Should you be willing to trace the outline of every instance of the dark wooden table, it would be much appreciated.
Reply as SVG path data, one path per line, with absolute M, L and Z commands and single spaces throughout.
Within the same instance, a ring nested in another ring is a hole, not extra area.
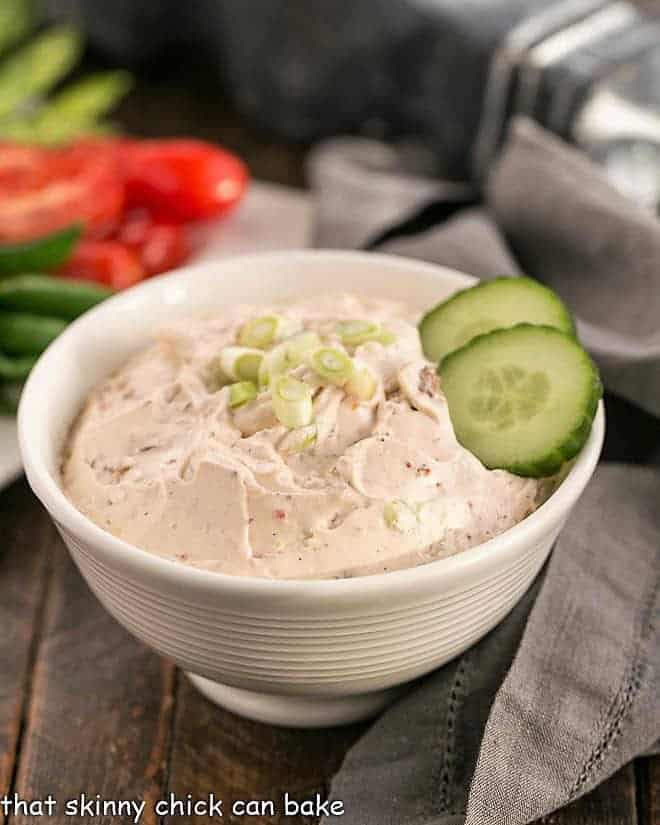
M 225 800 L 225 823 L 312 823 L 309 817 L 260 816 L 238 819 L 227 812 L 232 799 L 281 799 L 284 792 L 301 799 L 325 791 L 348 746 L 360 735 L 363 725 L 323 731 L 293 731 L 256 724 L 214 707 L 199 695 L 176 669 L 134 640 L 106 614 L 84 584 L 42 508 L 22 480 L 0 494 L 0 796 L 17 793 L 24 800 L 46 799 L 50 793 L 59 803 L 57 815 L 44 819 L 12 814 L 6 819 L 19 825 L 35 822 L 130 822 L 130 818 L 65 818 L 63 804 L 83 793 L 93 798 L 155 801 L 169 793 L 201 799 L 212 793 Z M 189 133 L 221 141 L 245 155 L 256 177 L 301 186 L 304 148 L 287 146 L 250 128 L 209 90 L 187 94 L 185 84 L 170 78 L 157 84 L 143 83 L 123 109 L 123 122 L 141 134 Z M 586 798 L 546 820 L 554 825 L 656 825 L 660 822 L 660 759 L 630 764 Z M 158 820 L 149 804 L 141 822 L 150 825 Z M 207 822 L 209 817 L 182 817 L 177 822 Z M 614 432 L 609 452 L 615 457 L 618 449 Z M 645 422 L 651 436 L 655 436 L 654 423 Z M 0 825 L 6 820 L 0 806 Z

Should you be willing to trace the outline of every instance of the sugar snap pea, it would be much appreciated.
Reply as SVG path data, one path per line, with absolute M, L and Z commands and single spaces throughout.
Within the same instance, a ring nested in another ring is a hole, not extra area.
M 31 98 L 47 91 L 64 77 L 75 65 L 81 50 L 81 38 L 75 30 L 68 26 L 54 26 L 6 58 L 0 67 L 0 118 L 9 115 L 19 106 L 25 103 Z
M 12 117 L 0 122 L 0 136 L 6 140 L 27 141 L 48 145 L 62 143 L 81 135 L 99 134 L 99 131 L 107 131 L 106 127 L 100 127 L 99 118 L 112 109 L 127 92 L 132 82 L 130 75 L 122 70 L 91 75 L 65 87 L 62 91 L 50 97 L 48 101 L 34 113 Z
M 114 71 L 90 75 L 73 84 L 69 85 L 51 98 L 37 117 L 38 135 L 42 141 L 46 142 L 51 138 L 56 141 L 62 140 L 61 136 L 63 129 L 68 130 L 64 138 L 72 137 L 78 132 L 94 125 L 100 117 L 110 110 L 128 91 L 132 83 L 130 75 L 123 71 Z
M 1 0 L 0 5 L 0 54 L 20 41 L 23 36 L 27 34 L 33 22 L 33 3 L 28 0 Z
M 0 312 L 0 349 L 9 354 L 26 355 L 38 355 L 59 335 L 66 326 L 66 322 L 59 319 L 24 313 Z
M 0 381 L 21 381 L 27 378 L 29 373 L 37 359 L 37 356 L 22 356 L 13 358 L 0 352 Z
M 72 320 L 114 293 L 110 289 L 84 281 L 78 281 L 37 274 L 26 274 L 0 280 L 0 310 L 11 310 L 52 317 Z
M 94 120 L 111 109 L 129 90 L 132 84 L 132 77 L 127 71 L 119 70 L 91 74 L 74 83 L 68 85 L 61 91 L 50 98 L 46 110 L 50 116 L 56 116 L 86 122 Z
M 7 245 L 0 245 L 0 275 L 11 275 L 26 272 L 33 272 L 54 269 L 67 260 L 82 233 L 82 228 L 79 224 L 72 226 L 54 233 L 32 240 L 17 244 Z
M 65 143 L 77 137 L 83 136 L 88 138 L 113 136 L 121 133 L 114 124 L 106 122 L 92 122 L 86 123 L 62 120 L 56 122 L 49 119 L 45 122 L 41 121 L 40 116 L 23 116 L 0 120 L 0 141 L 5 141 L 21 143 L 28 143 L 50 147 Z

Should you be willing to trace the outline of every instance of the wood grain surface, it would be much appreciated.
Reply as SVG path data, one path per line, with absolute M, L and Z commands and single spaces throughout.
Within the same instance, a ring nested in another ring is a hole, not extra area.
M 307 799 L 320 792 L 325 796 L 328 781 L 339 765 L 347 748 L 364 727 L 358 725 L 330 730 L 315 730 L 305 731 L 277 728 L 238 718 L 206 701 L 184 677 L 179 684 L 168 789 L 180 798 L 192 791 L 194 797 L 205 798 L 212 792 L 226 800 L 226 821 L 233 824 L 251 822 L 252 818 L 232 817 L 230 806 L 237 800 L 273 800 L 279 804 L 286 791 L 295 800 Z M 313 821 L 301 817 L 289 818 L 277 814 L 258 818 L 261 823 L 305 823 Z
M 24 799 L 40 799 L 50 793 L 62 803 L 84 793 L 110 799 L 145 799 L 151 811 L 165 783 L 173 704 L 174 668 L 137 643 L 102 609 L 79 575 L 61 541 L 52 551 L 52 570 L 39 647 L 35 658 L 21 754 L 14 789 Z M 33 821 L 30 816 L 18 816 L 14 821 L 26 825 Z M 145 814 L 144 825 L 157 821 Z M 101 822 L 117 821 L 103 816 Z M 64 821 L 59 815 L 54 821 Z
M 10 791 L 13 785 L 15 764 L 27 700 L 31 684 L 31 672 L 41 624 L 41 612 L 44 603 L 50 552 L 57 542 L 54 529 L 46 517 L 41 517 L 35 525 L 34 516 L 38 506 L 23 484 L 17 484 L 0 496 L 0 526 L 2 537 L 0 548 L 0 583 L 2 595 L 0 599 L 0 797 Z M 0 825 L 5 822 L 4 812 L 0 808 Z
M 649 825 L 658 825 L 660 822 L 660 757 L 656 757 L 643 763 L 641 768 L 647 772 L 647 783 L 641 795 L 642 806 L 646 804 L 645 819 Z
M 42 820 L 23 815 L 7 817 L 13 823 L 131 822 L 130 817 L 65 817 L 63 802 L 81 795 L 149 801 L 142 823 L 210 823 L 208 816 L 157 817 L 152 803 L 168 794 L 199 799 L 212 793 L 226 801 L 224 822 L 263 825 L 288 822 L 311 825 L 312 818 L 285 818 L 280 814 L 244 818 L 232 817 L 227 807 L 235 799 L 280 799 L 285 790 L 298 799 L 325 792 L 347 749 L 364 727 L 359 725 L 328 731 L 296 731 L 270 727 L 241 719 L 208 703 L 173 666 L 151 653 L 116 624 L 88 591 L 45 514 L 23 480 L 0 494 L 0 796 L 16 793 L 27 799 L 43 799 L 51 792 L 61 803 L 55 816 Z M 172 76 L 141 83 L 122 111 L 123 122 L 134 132 L 148 134 L 189 133 L 221 141 L 244 154 L 255 175 L 278 183 L 301 184 L 304 147 L 285 146 L 245 125 L 212 91 L 198 88 L 193 96 L 185 79 Z M 553 825 L 660 825 L 660 760 L 655 758 L 625 768 L 585 798 L 545 820 Z
M 546 825 L 623 825 L 627 823 L 642 823 L 637 815 L 635 773 L 632 764 L 624 767 L 607 782 L 596 788 L 593 792 L 557 813 L 545 817 L 540 821 Z
M 64 803 L 86 793 L 88 798 L 147 800 L 144 825 L 217 822 L 206 816 L 156 817 L 154 803 L 172 793 L 179 799 L 206 799 L 211 794 L 224 800 L 224 822 L 263 825 L 312 825 L 311 817 L 283 817 L 279 804 L 275 816 L 233 817 L 230 808 L 234 800 L 281 800 L 285 791 L 298 800 L 324 793 L 344 754 L 365 726 L 356 725 L 330 730 L 300 731 L 271 727 L 240 718 L 210 704 L 171 666 L 137 642 L 109 617 L 85 585 L 45 513 L 22 480 L 0 495 L 0 522 L 3 536 L 0 564 L 4 595 L 0 609 L 0 795 L 17 792 L 25 800 L 45 799 L 50 793 L 60 802 L 56 815 L 43 820 L 54 824 L 92 821 L 101 825 L 131 820 L 108 815 L 85 819 L 65 817 Z M 549 825 L 659 825 L 660 759 L 639 761 L 637 775 L 629 765 L 586 797 L 543 821 Z M 33 816 L 9 816 L 11 823 L 29 825 L 37 821 Z

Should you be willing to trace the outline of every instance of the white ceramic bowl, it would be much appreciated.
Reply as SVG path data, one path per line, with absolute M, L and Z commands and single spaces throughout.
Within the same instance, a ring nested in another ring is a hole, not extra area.
M 589 440 L 563 484 L 538 511 L 507 532 L 474 549 L 412 569 L 360 578 L 324 581 L 286 581 L 236 577 L 194 569 L 149 554 L 110 535 L 80 513 L 61 492 L 58 468 L 62 442 L 88 391 L 135 350 L 144 346 L 162 321 L 221 309 L 230 302 L 273 302 L 334 289 L 403 299 L 421 311 L 474 279 L 443 268 L 395 257 L 343 252 L 291 252 L 238 258 L 199 266 L 153 280 L 109 300 L 72 324 L 42 356 L 26 384 L 19 411 L 20 444 L 28 480 L 55 522 L 78 567 L 100 601 L 122 625 L 157 652 L 175 661 L 212 700 L 245 715 L 268 722 L 301 726 L 332 725 L 366 717 L 383 707 L 400 685 L 426 673 L 461 653 L 497 624 L 523 594 L 543 564 L 556 537 L 594 470 L 603 440 L 604 416 L 600 407 Z

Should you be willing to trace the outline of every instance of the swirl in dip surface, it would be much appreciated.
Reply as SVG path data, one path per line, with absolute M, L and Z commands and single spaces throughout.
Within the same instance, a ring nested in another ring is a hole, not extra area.
M 218 317 L 173 323 L 162 329 L 154 344 L 131 359 L 92 392 L 72 430 L 62 460 L 64 492 L 85 515 L 116 536 L 155 554 L 194 566 L 230 574 L 280 578 L 335 578 L 371 574 L 418 565 L 478 545 L 521 521 L 543 501 L 544 485 L 499 470 L 489 471 L 456 441 L 434 366 L 424 359 L 414 317 L 399 303 L 333 293 L 281 307 L 234 306 Z M 273 315 L 293 321 L 288 331 L 318 333 L 324 346 L 342 350 L 375 379 L 373 394 L 367 401 L 318 376 L 305 360 L 291 369 L 294 377 L 309 384 L 313 394 L 313 423 L 302 429 L 289 429 L 275 417 L 269 389 L 239 406 L 230 407 L 231 389 L 219 378 L 219 353 L 235 345 L 247 320 Z M 342 321 L 359 319 L 378 322 L 389 338 L 350 346 L 338 332 Z

